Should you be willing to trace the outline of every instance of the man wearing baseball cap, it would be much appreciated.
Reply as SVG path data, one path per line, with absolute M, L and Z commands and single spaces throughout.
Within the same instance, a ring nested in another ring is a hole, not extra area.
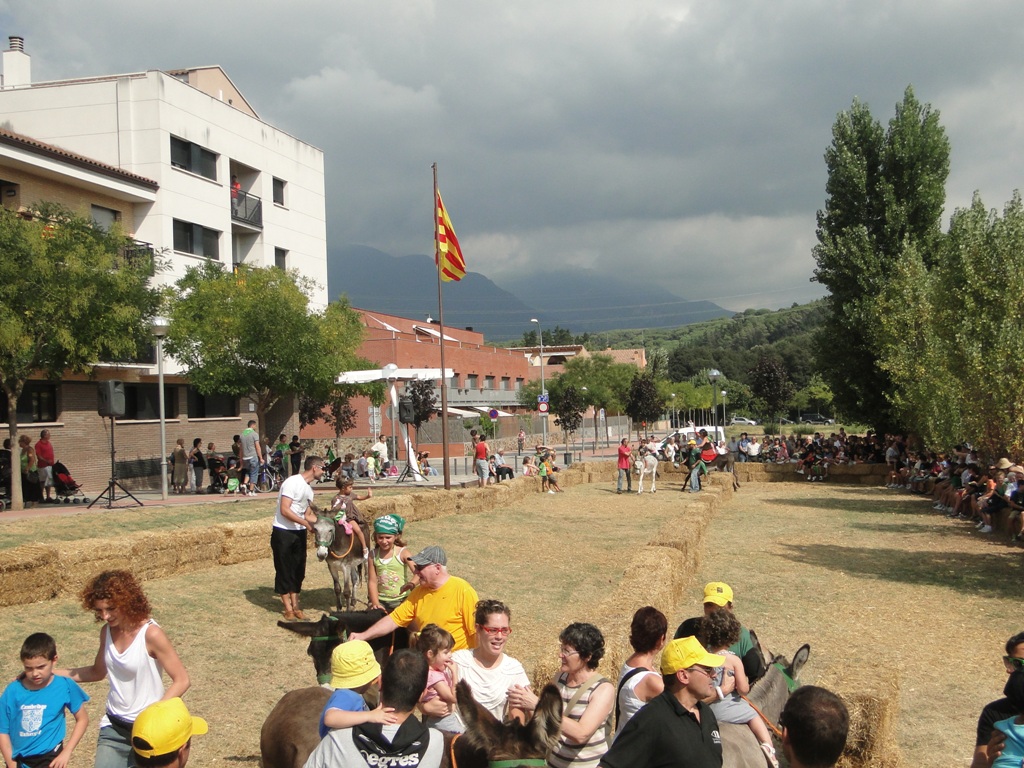
M 741 625 L 740 639 L 728 649 L 738 656 L 742 661 L 748 680 L 751 684 L 763 676 L 766 670 L 762 653 L 760 653 L 749 629 Z M 723 582 L 712 582 L 705 585 L 703 604 L 705 617 L 718 610 L 727 610 L 733 613 L 733 591 L 729 585 Z M 674 637 L 679 638 L 697 635 L 702 617 L 693 617 L 682 622 L 676 630 Z
M 726 662 L 724 657 L 708 653 L 694 636 L 670 641 L 662 652 L 661 667 L 665 688 L 664 692 L 647 703 L 625 726 L 599 764 L 605 768 L 674 768 L 679 765 L 688 768 L 721 768 L 724 760 L 718 723 L 712 710 L 701 700 L 714 695 L 713 670 Z
M 478 596 L 473 587 L 466 581 L 448 573 L 446 554 L 440 546 L 431 545 L 409 558 L 409 563 L 419 578 L 419 584 L 397 608 L 364 631 L 353 633 L 349 640 L 369 640 L 389 634 L 399 626 L 406 627 L 413 625 L 417 628 L 433 623 L 451 633 L 454 639 L 454 650 L 476 648 L 476 629 L 474 614 Z
M 131 740 L 135 764 L 140 768 L 184 768 L 189 758 L 192 736 L 208 733 L 208 724 L 204 719 L 192 716 L 181 699 L 177 697 L 157 702 L 145 708 L 134 721 Z

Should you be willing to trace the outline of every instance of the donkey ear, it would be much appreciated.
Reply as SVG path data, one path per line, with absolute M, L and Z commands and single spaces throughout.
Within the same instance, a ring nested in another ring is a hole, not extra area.
M 544 744 L 549 751 L 555 747 L 558 742 L 563 714 L 563 703 L 557 687 L 549 683 L 542 691 L 533 717 L 529 724 L 533 741 L 538 744 Z
M 501 730 L 501 725 L 496 718 L 473 698 L 470 685 L 464 680 L 460 680 L 456 685 L 456 697 L 460 715 L 465 722 L 467 731 L 474 731 L 487 746 L 497 743 Z
M 310 637 L 326 634 L 328 633 L 322 630 L 321 624 L 323 619 L 316 621 L 288 621 L 278 620 L 278 626 L 303 636 Z M 324 623 L 324 627 L 328 626 Z

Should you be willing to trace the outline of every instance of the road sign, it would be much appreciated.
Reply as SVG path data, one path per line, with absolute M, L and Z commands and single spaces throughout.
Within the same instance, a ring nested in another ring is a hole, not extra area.
M 499 417 L 499 411 L 496 409 L 491 408 L 489 412 L 489 416 L 491 419 L 495 419 Z
M 539 402 L 537 410 L 542 413 L 547 413 L 549 409 L 549 406 L 547 402 Z
M 549 395 L 545 393 L 545 394 L 538 395 L 538 403 L 548 403 L 549 401 Z
M 602 408 L 599 411 L 599 419 L 603 421 L 604 420 L 606 416 L 605 410 L 606 409 Z

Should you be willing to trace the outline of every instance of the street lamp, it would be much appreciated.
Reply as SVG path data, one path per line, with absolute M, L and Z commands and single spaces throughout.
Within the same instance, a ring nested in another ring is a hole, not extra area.
M 676 394 L 671 392 L 672 416 L 672 420 L 670 425 L 670 429 L 673 430 L 677 428 L 676 408 L 675 403 Z
M 713 425 L 716 435 L 715 440 L 718 441 L 717 430 L 718 425 L 717 412 L 717 399 L 718 393 L 717 382 L 720 378 L 722 374 L 719 370 L 713 368 L 708 371 L 708 378 L 713 388 L 713 398 L 714 404 L 713 421 Z
M 541 395 L 546 395 L 544 372 L 544 359 L 543 340 L 540 322 L 537 318 L 531 318 L 530 322 L 536 324 L 540 345 Z M 542 444 L 547 447 L 547 412 L 542 413 Z
M 721 391 L 722 398 L 723 414 L 722 413 L 723 428 L 727 424 L 726 411 L 726 397 L 727 393 L 725 389 Z
M 160 454 L 161 496 L 162 500 L 168 500 L 167 456 L 166 449 L 166 426 L 163 355 L 163 340 L 169 329 L 169 319 L 158 316 L 151 319 L 151 328 L 156 340 L 156 352 L 158 372 L 158 397 L 160 436 Z

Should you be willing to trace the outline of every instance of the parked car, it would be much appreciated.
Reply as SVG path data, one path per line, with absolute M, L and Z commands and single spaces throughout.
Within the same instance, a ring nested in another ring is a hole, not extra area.
M 834 424 L 835 420 L 818 413 L 806 413 L 800 415 L 800 423 L 807 424 L 816 424 L 827 425 Z
M 738 416 L 733 416 L 730 421 L 730 425 L 737 425 L 756 426 L 758 423 L 754 420 L 746 417 Z
M 781 425 L 791 425 L 795 423 L 794 421 L 784 417 L 783 417 L 779 420 Z

